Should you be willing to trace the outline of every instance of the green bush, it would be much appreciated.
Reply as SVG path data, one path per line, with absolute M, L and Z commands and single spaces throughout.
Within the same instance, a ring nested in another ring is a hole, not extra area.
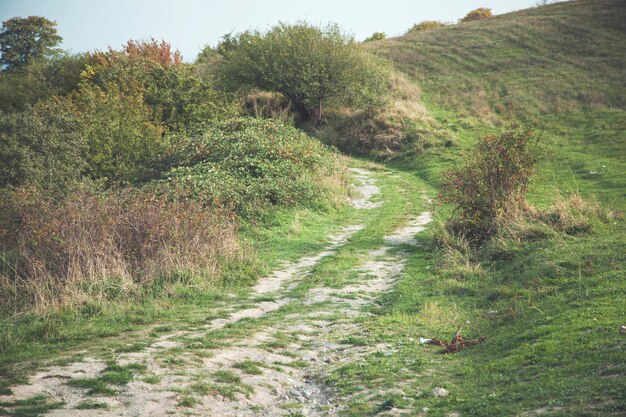
M 492 17 L 492 13 L 490 8 L 477 8 L 477 9 L 470 11 L 464 18 L 460 19 L 460 22 L 467 22 L 486 19 Z
M 105 90 L 89 85 L 82 87 L 75 99 L 76 108 L 81 120 L 79 132 L 87 146 L 86 157 L 87 165 L 87 174 L 93 178 L 105 180 L 109 185 L 122 182 L 137 183 L 153 178 L 157 175 L 165 160 L 173 150 L 162 126 L 150 121 L 151 110 L 145 105 L 142 91 L 122 92 L 115 86 L 110 86 Z
M 386 34 L 383 32 L 374 32 L 371 36 L 365 39 L 364 42 L 369 42 L 382 40 L 386 38 Z
M 456 216 L 452 220 L 458 232 L 471 238 L 481 239 L 494 233 L 500 225 L 505 224 L 525 207 L 525 193 L 535 170 L 535 165 L 540 155 L 537 143 L 531 131 L 513 130 L 498 136 L 487 136 L 480 139 L 476 147 L 466 160 L 468 161 L 463 167 L 451 169 L 445 172 L 439 198 L 440 202 L 454 204 Z
M 318 123 L 322 120 L 323 107 L 328 100 L 350 102 L 359 107 L 378 106 L 388 88 L 386 71 L 383 65 L 359 47 L 352 38 L 346 35 L 335 25 L 323 29 L 304 23 L 293 25 L 281 24 L 264 33 L 249 31 L 233 36 L 226 36 L 216 51 L 222 58 L 216 61 L 219 77 L 225 88 L 235 91 L 250 89 L 281 93 L 291 101 L 295 109 L 306 119 L 315 117 Z M 205 53 L 208 60 L 213 54 Z
M 197 134 L 213 121 L 235 116 L 237 112 L 237 102 L 224 93 L 216 91 L 209 79 L 201 79 L 195 66 L 182 63 L 176 54 L 171 52 L 169 44 L 152 40 L 151 42 L 139 42 L 129 41 L 126 47 L 120 51 L 111 50 L 92 54 L 87 58 L 88 67 L 84 74 L 85 83 L 102 89 L 115 88 L 132 94 L 140 89 L 144 96 L 144 103 L 151 109 L 150 121 L 155 124 L 162 124 L 167 130 L 182 133 Z
M 80 125 L 75 113 L 68 111 L 67 107 L 61 102 L 49 100 L 42 102 L 22 112 L 5 113 L 0 111 L 0 189 L 8 186 L 17 187 L 27 184 L 34 185 L 59 193 L 67 190 L 79 179 L 85 167 L 84 153 L 86 146 L 78 130 Z
M 77 88 L 80 81 L 80 75 L 86 66 L 82 56 L 60 55 L 45 61 L 35 61 L 8 71 L 0 71 L 0 110 L 8 112 L 23 111 L 29 107 L 35 105 L 38 101 L 50 98 L 54 96 L 65 96 Z
M 334 176 L 341 182 L 342 172 L 336 172 L 338 165 L 333 154 L 329 149 L 301 131 L 277 121 L 248 118 L 242 118 L 215 125 L 202 136 L 192 141 L 186 166 L 175 168 L 166 174 L 167 178 L 159 185 L 169 192 L 173 189 L 208 205 L 233 207 L 243 217 L 253 217 L 269 206 L 314 205 L 329 197 L 329 192 Z

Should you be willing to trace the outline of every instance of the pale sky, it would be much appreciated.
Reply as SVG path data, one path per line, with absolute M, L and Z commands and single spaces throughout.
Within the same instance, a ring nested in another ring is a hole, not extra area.
M 223 34 L 251 29 L 266 29 L 280 21 L 288 23 L 303 20 L 316 24 L 338 23 L 345 31 L 354 35 L 357 40 L 362 40 L 376 31 L 383 31 L 389 36 L 400 35 L 415 23 L 424 20 L 435 20 L 455 22 L 469 11 L 478 7 L 490 7 L 495 15 L 533 6 L 537 0 L 440 0 L 436 1 L 414 0 L 311 0 L 304 2 L 292 0 L 71 0 L 0 0 L 0 22 L 15 16 L 39 15 L 56 21 L 59 35 L 64 38 L 62 48 L 75 52 L 106 49 L 109 45 L 117 49 L 129 39 L 164 39 L 181 51 L 186 61 L 193 61 L 198 53 L 205 44 L 215 45 Z

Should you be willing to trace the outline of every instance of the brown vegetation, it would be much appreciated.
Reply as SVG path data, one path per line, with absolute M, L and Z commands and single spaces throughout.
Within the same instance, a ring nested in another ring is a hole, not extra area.
M 22 189 L 12 193 L 2 202 L 1 213 L 0 245 L 5 253 L 0 272 L 0 290 L 5 296 L 3 306 L 18 309 L 29 306 L 41 307 L 53 304 L 72 304 L 82 300 L 115 299 L 132 295 L 139 289 L 149 287 L 159 281 L 181 281 L 186 273 L 193 272 L 197 280 L 209 280 L 215 277 L 219 267 L 219 258 L 235 253 L 237 249 L 236 228 L 233 216 L 218 210 L 210 210 L 193 201 L 172 201 L 137 191 L 113 191 L 100 195 L 84 190 L 75 191 L 60 203 L 32 189 Z

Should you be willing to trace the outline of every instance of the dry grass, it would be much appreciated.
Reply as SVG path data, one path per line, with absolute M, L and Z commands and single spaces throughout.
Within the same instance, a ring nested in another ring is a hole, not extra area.
M 41 308 L 79 303 L 90 300 L 125 299 L 155 285 L 160 285 L 164 282 L 186 280 L 199 286 L 217 276 L 220 257 L 236 254 L 238 247 L 234 218 L 226 213 L 208 210 L 197 203 L 189 201 L 173 202 L 160 197 L 122 191 L 101 196 L 88 191 L 78 191 L 62 202 L 58 202 L 32 191 L 23 190 L 15 193 L 3 205 L 3 218 L 0 236 L 5 256 L 0 277 L 0 292 L 6 295 L 1 302 L 3 309 Z
M 454 217 L 445 221 L 440 218 L 435 222 L 432 245 L 440 249 L 442 253 L 440 269 L 445 276 L 458 279 L 481 276 L 486 272 L 485 265 L 487 261 L 508 261 L 519 250 L 529 243 L 546 239 L 561 240 L 566 236 L 591 234 L 595 222 L 607 223 L 623 217 L 622 213 L 609 210 L 601 206 L 594 200 L 586 200 L 576 193 L 566 196 L 559 194 L 550 208 L 543 211 L 527 205 L 509 213 L 506 218 L 499 218 L 495 234 L 485 241 L 473 241 L 468 239 L 457 225 Z
M 432 145 L 431 137 L 420 136 L 417 132 L 420 127 L 424 128 L 422 133 L 433 131 L 435 123 L 421 100 L 419 87 L 400 72 L 392 71 L 390 77 L 390 91 L 387 104 L 378 110 L 357 110 L 346 107 L 331 108 L 328 114 L 329 121 L 326 126 L 320 129 L 316 133 L 323 141 L 339 148 L 346 152 L 354 154 L 368 154 L 383 158 L 394 156 L 397 152 L 413 145 L 421 149 Z
M 264 92 L 261 91 L 250 94 L 243 99 L 242 106 L 245 112 L 251 116 L 261 118 L 268 118 L 278 120 L 289 125 L 293 125 L 297 115 L 293 111 L 291 102 L 280 93 Z

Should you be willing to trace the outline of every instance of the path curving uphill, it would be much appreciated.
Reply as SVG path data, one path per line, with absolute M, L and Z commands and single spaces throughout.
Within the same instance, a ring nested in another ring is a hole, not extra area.
M 319 252 L 288 263 L 258 282 L 247 297 L 232 300 L 219 311 L 218 317 L 200 325 L 163 332 L 155 342 L 137 351 L 114 353 L 109 359 L 89 358 L 67 364 L 48 367 L 31 376 L 26 384 L 12 387 L 12 396 L 0 396 L 0 401 L 12 401 L 44 395 L 63 406 L 46 414 L 52 416 L 169 416 L 187 415 L 210 416 L 328 416 L 341 414 L 345 402 L 325 380 L 333 368 L 354 361 L 373 351 L 384 350 L 386 346 L 348 345 L 337 342 L 360 327 L 359 319 L 371 314 L 371 307 L 395 287 L 406 265 L 409 251 L 419 244 L 415 238 L 431 220 L 429 212 L 423 212 L 394 227 L 372 246 L 360 246 L 353 242 L 357 237 L 368 238 L 368 222 L 360 222 L 341 227 L 328 237 L 326 246 Z M 353 167 L 356 195 L 352 201 L 355 210 L 375 212 L 385 205 L 377 178 L 388 173 Z M 124 372 L 130 373 L 130 379 L 119 385 L 114 393 L 98 389 L 97 380 L 113 384 L 112 380 Z M 351 254 L 352 266 L 341 269 L 343 252 Z M 336 271 L 337 277 L 323 275 L 329 270 Z

